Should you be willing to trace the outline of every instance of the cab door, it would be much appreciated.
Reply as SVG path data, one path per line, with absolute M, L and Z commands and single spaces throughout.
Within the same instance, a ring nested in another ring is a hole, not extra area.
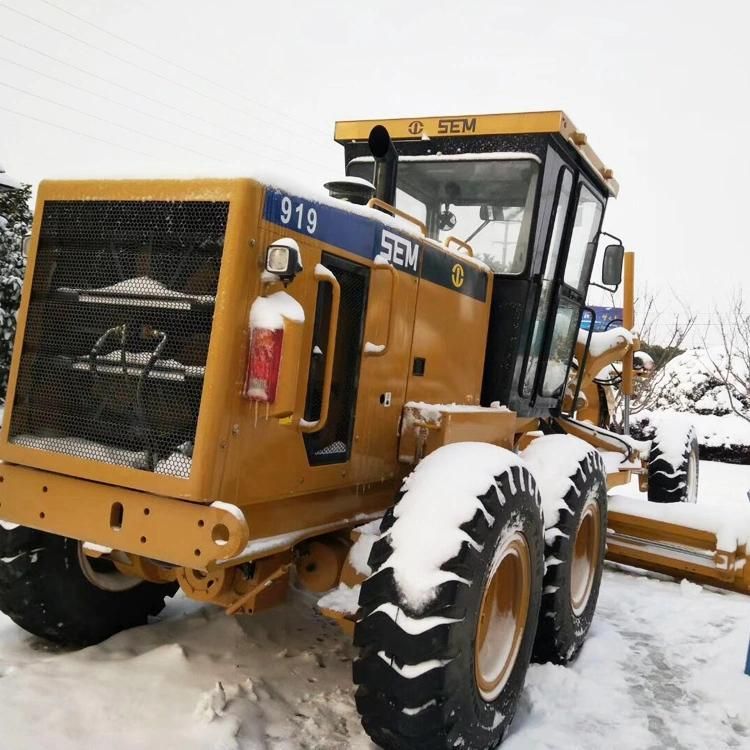
M 538 399 L 560 401 L 563 396 L 595 255 L 597 240 L 604 212 L 604 201 L 601 195 L 582 174 L 576 180 L 569 166 L 562 166 L 559 172 L 553 220 L 551 224 L 547 253 L 542 273 L 540 297 L 523 380 L 523 392 L 530 397 L 532 405 Z
M 324 250 L 320 262 L 335 278 L 340 288 L 340 300 L 329 401 L 328 417 L 322 429 L 303 435 L 308 466 L 335 469 L 337 479 L 357 484 L 370 484 L 394 477 L 397 472 L 397 435 L 406 392 L 421 254 L 421 243 L 386 229 L 369 220 L 367 224 L 368 235 L 360 259 Z M 323 284 L 318 287 L 309 360 L 309 374 L 305 396 L 304 421 L 312 424 L 319 418 L 323 396 L 325 360 L 332 343 L 328 338 L 332 304 L 331 285 Z M 372 262 L 379 255 L 390 262 Z

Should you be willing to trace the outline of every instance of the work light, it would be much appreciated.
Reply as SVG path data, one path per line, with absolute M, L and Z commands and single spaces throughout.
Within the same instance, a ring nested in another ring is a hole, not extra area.
M 292 280 L 299 271 L 302 270 L 299 248 L 295 240 L 290 238 L 286 238 L 270 244 L 266 250 L 265 269 L 266 271 L 277 276 L 286 283 Z

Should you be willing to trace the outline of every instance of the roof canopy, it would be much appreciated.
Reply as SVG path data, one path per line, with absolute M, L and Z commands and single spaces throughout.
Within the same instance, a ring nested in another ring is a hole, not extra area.
M 617 196 L 619 186 L 613 175 L 589 145 L 586 135 L 580 131 L 562 110 L 539 112 L 406 118 L 375 120 L 337 121 L 335 128 L 335 140 L 340 143 L 366 141 L 372 128 L 379 124 L 385 126 L 394 140 L 412 140 L 480 136 L 532 134 L 560 134 L 590 165 L 612 195 Z

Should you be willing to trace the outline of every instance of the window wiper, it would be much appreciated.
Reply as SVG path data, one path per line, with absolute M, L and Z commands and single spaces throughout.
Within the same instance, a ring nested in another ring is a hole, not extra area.
M 491 223 L 490 220 L 485 220 L 477 229 L 464 240 L 467 244 L 487 226 Z

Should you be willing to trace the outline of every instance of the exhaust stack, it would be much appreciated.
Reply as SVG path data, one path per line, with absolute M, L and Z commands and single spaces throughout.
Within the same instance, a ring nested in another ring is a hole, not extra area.
M 398 162 L 398 154 L 387 129 L 381 125 L 377 125 L 372 128 L 368 140 L 368 144 L 375 161 L 373 181 L 375 188 L 375 197 L 391 205 L 395 204 Z

